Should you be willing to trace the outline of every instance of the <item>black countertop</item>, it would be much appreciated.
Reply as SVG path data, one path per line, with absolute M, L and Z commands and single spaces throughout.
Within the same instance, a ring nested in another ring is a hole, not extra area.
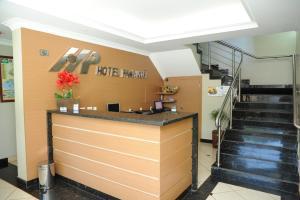
M 46 112 L 51 113 L 66 115 L 77 116 L 91 118 L 96 118 L 108 120 L 119 121 L 136 123 L 145 124 L 151 125 L 162 126 L 176 122 L 191 117 L 197 116 L 197 113 L 190 113 L 176 112 L 178 113 L 170 112 L 165 112 L 148 115 L 132 113 L 114 112 L 106 112 L 94 111 L 82 110 L 78 113 L 68 112 L 61 112 L 57 110 L 49 110 Z

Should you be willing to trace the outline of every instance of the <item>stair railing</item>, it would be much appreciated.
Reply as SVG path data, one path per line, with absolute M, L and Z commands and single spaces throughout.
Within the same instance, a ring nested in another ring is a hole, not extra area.
M 299 115 L 299 102 L 297 102 L 297 98 L 300 94 L 300 91 L 297 85 L 297 75 L 296 58 L 296 54 L 292 55 L 293 74 L 293 116 L 293 122 L 295 127 L 299 129 L 300 129 L 300 127 L 299 120 L 300 122 Z M 299 77 L 299 74 L 298 75 Z
M 256 56 L 243 50 L 243 49 L 236 47 L 226 42 L 222 41 L 215 41 L 219 44 L 227 47 L 232 49 L 232 58 L 233 62 L 232 66 L 233 74 L 233 80 L 231 84 L 225 97 L 216 119 L 215 123 L 218 131 L 218 139 L 217 162 L 217 166 L 220 167 L 221 144 L 225 134 L 225 130 L 229 127 L 232 130 L 232 112 L 234 105 L 236 101 L 240 102 L 241 98 L 241 68 L 243 60 L 244 55 L 248 56 L 252 58 L 261 60 L 264 59 L 292 58 L 293 76 L 293 91 L 294 113 L 294 126 L 300 129 L 297 118 L 299 117 L 298 110 L 298 106 L 296 102 L 297 91 L 296 78 L 296 61 L 295 54 L 291 55 L 267 56 Z M 238 65 L 237 69 L 235 69 L 236 52 L 239 52 L 241 55 L 240 61 Z
M 239 55 L 233 57 L 233 56 L 232 52 L 236 50 L 234 50 L 221 48 L 219 44 L 214 42 L 209 42 L 200 46 L 199 42 L 197 45 L 197 49 L 201 50 L 201 63 L 206 64 L 207 64 L 209 70 L 213 68 L 211 66 L 216 64 L 220 65 L 221 63 L 223 69 L 227 69 L 231 72 L 230 76 L 233 77 L 234 71 L 233 65 L 239 64 L 235 61 L 238 60 L 235 58 L 239 58 Z
M 220 165 L 220 150 L 221 142 L 223 138 L 221 138 L 225 135 L 223 134 L 229 123 L 230 130 L 232 127 L 232 112 L 234 104 L 235 98 L 236 95 L 238 97 L 237 101 L 240 101 L 240 96 L 241 88 L 240 90 L 241 74 L 241 65 L 243 61 L 243 54 L 242 52 L 240 61 L 235 73 L 233 77 L 233 80 L 228 90 L 226 95 L 219 112 L 216 119 L 216 124 L 218 132 L 218 141 L 217 162 L 218 168 Z M 225 111 L 226 107 L 229 107 L 229 111 Z M 237 92 L 237 95 L 233 94 Z

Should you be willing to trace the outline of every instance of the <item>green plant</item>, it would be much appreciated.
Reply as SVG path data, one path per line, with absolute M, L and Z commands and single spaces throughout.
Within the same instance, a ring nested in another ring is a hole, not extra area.
M 60 91 L 60 93 L 56 93 L 54 94 L 56 99 L 58 100 L 65 99 L 73 99 L 73 92 L 72 88 L 74 85 L 79 83 L 79 77 L 76 75 L 66 71 L 63 71 L 58 73 L 58 78 L 56 82 L 57 87 Z
M 219 113 L 220 109 L 216 109 L 214 110 L 210 113 L 211 119 L 215 121 Z

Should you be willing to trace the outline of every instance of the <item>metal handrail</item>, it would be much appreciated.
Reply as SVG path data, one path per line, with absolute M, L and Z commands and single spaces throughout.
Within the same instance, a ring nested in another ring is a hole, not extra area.
M 222 61 L 219 59 L 215 57 L 218 57 L 225 58 L 223 59 L 231 62 L 232 62 L 232 58 L 229 58 L 225 56 L 223 56 L 220 54 L 214 51 L 210 51 L 216 55 L 211 55 L 212 59 L 218 60 L 220 62 L 228 65 L 230 65 L 225 62 L 226 61 Z M 203 54 L 203 55 L 208 57 L 208 54 L 204 53 Z
M 228 90 L 226 95 L 219 112 L 216 118 L 216 120 L 215 122 L 218 129 L 218 151 L 217 162 L 218 168 L 220 165 L 220 156 L 221 132 L 221 121 L 223 114 L 223 112 L 228 100 L 230 99 L 232 105 L 232 94 L 234 86 L 236 83 L 237 79 L 241 74 L 241 66 L 243 59 L 243 54 L 241 54 L 241 59 L 239 63 L 239 65 L 233 78 L 233 80 L 231 84 L 229 89 Z M 232 124 L 232 117 L 230 117 L 230 124 Z M 231 110 L 230 110 L 231 113 L 233 111 Z M 239 88 L 239 92 L 240 94 L 240 90 Z M 230 108 L 232 109 L 232 107 Z M 240 81 L 240 78 L 239 79 Z
M 268 56 L 256 56 L 243 50 L 243 49 L 236 47 L 224 41 L 215 41 L 216 43 L 226 46 L 243 54 L 253 58 L 256 59 L 271 59 L 286 58 L 294 56 L 292 55 L 284 55 Z
M 297 119 L 299 115 L 297 105 L 296 103 L 297 99 L 297 85 L 296 81 L 297 79 L 296 74 L 297 76 L 296 69 L 296 58 L 295 54 L 293 55 L 292 56 L 293 73 L 293 112 L 294 110 L 293 115 L 294 113 L 293 120 L 294 126 L 299 129 L 300 129 L 300 124 L 297 123 Z
M 211 57 L 211 61 L 215 61 L 223 64 L 229 67 L 231 67 L 231 65 L 222 61 L 221 60 L 214 57 Z M 206 61 L 206 59 L 203 59 L 203 61 Z M 212 63 L 215 63 L 213 62 L 210 64 L 213 65 Z M 207 55 L 205 54 L 204 54 L 202 55 Z
M 241 91 L 240 85 L 241 79 L 241 65 L 243 61 L 243 56 L 246 55 L 252 58 L 257 59 L 271 59 L 288 58 L 292 58 L 293 76 L 293 97 L 294 105 L 293 109 L 294 113 L 294 126 L 300 129 L 300 125 L 298 124 L 297 123 L 298 112 L 296 106 L 296 97 L 297 93 L 296 88 L 296 61 L 295 54 L 291 55 L 266 56 L 256 56 L 243 50 L 243 49 L 236 47 L 226 42 L 222 41 L 216 41 L 216 43 L 220 44 L 232 49 L 234 53 L 233 57 L 234 56 L 236 51 L 241 53 L 241 59 L 239 63 L 239 65 L 233 77 L 233 80 L 229 88 L 216 119 L 215 123 L 218 130 L 218 143 L 217 164 L 218 168 L 220 165 L 220 156 L 221 136 L 221 130 L 223 114 L 225 107 L 227 104 L 228 100 L 230 100 L 230 127 L 231 129 L 232 121 L 233 97 L 233 90 L 235 86 L 237 80 L 239 81 L 238 84 L 238 101 L 240 101 Z
M 212 50 L 211 50 L 211 52 L 218 56 L 219 56 L 226 59 L 226 60 L 230 60 L 231 62 L 231 58 L 228 58 L 228 57 L 221 54 L 216 51 Z M 218 47 L 214 45 L 210 45 L 211 47 L 211 49 L 213 48 L 212 47 L 221 51 L 225 52 L 229 54 L 232 54 L 232 52 L 229 53 L 230 52 L 221 48 L 218 48 Z M 208 57 L 208 53 L 207 55 L 204 51 L 202 54 Z M 205 50 L 204 47 L 200 47 L 202 46 L 198 47 L 202 50 Z

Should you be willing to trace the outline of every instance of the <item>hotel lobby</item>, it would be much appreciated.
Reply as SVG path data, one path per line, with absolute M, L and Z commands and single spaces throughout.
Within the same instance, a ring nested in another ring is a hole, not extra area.
M 295 0 L 282 1 L 234 0 L 143 1 L 127 0 L 74 1 L 2 0 L 0 6 L 0 200 L 102 200 L 106 199 L 145 200 L 295 200 L 299 199 L 299 167 L 300 77 L 300 43 L 299 2 Z

